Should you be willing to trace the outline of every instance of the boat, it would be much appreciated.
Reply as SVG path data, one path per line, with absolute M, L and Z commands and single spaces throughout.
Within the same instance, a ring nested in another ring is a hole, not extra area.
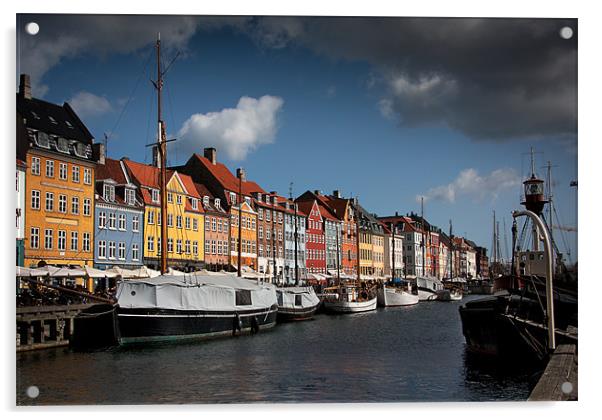
M 535 175 L 533 152 L 531 150 L 531 176 L 523 182 L 525 195 L 522 204 L 526 207 L 526 211 L 513 211 L 514 222 L 512 227 L 513 239 L 511 266 L 510 274 L 494 277 L 494 293 L 491 297 L 482 298 L 469 302 L 459 308 L 463 331 L 469 352 L 481 355 L 494 356 L 500 361 L 537 366 L 543 365 L 555 349 L 557 344 L 578 344 L 577 316 L 578 312 L 576 282 L 565 284 L 575 286 L 575 290 L 559 287 L 555 279 L 553 265 L 555 260 L 562 266 L 562 262 L 554 252 L 558 253 L 553 241 L 552 227 L 546 224 L 542 217 L 544 205 L 552 202 L 544 197 L 543 181 Z M 518 229 L 516 217 L 528 217 L 522 231 L 532 231 L 532 239 L 531 250 L 521 252 L 522 244 L 516 245 Z M 543 242 L 543 250 L 539 249 Z
M 417 304 L 419 301 L 419 296 L 411 293 L 411 286 L 408 282 L 404 287 L 401 283 L 393 283 L 387 284 L 383 284 L 381 288 L 378 289 L 377 294 L 377 299 L 378 305 L 385 307 L 392 306 L 407 306 Z
M 275 285 L 262 283 L 241 278 L 228 274 L 221 275 L 191 275 L 177 276 L 163 275 L 154 278 L 120 282 L 116 293 L 118 318 L 121 344 L 203 338 L 246 333 L 256 333 L 264 329 L 269 329 L 275 325 L 278 308 Z
M 277 318 L 279 322 L 307 320 L 312 318 L 320 305 L 320 300 L 311 286 L 305 287 L 285 287 L 276 289 L 277 296 L 278 310 Z
M 433 277 L 429 277 L 417 276 L 416 281 L 418 292 L 418 297 L 420 301 L 434 301 L 439 299 L 439 295 L 443 292 L 443 285 L 441 281 Z
M 354 283 L 345 284 L 340 282 L 340 285 L 324 289 L 326 293 L 333 292 L 335 294 L 330 294 L 322 302 L 325 311 L 335 313 L 354 313 L 371 311 L 376 309 L 377 305 L 377 298 L 373 290 L 358 285 Z

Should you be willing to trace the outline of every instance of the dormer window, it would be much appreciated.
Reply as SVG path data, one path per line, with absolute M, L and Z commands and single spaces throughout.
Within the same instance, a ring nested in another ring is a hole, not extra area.
M 261 193 L 257 193 L 257 199 L 260 203 L 262 200 L 262 195 Z
M 125 195 L 126 203 L 133 206 L 135 203 L 135 194 L 133 189 L 126 188 L 125 191 Z
M 221 206 L 220 200 L 219 198 L 215 198 L 214 202 L 215 206 L 215 207 L 219 209 Z
M 270 196 L 267 196 L 266 194 L 266 200 L 265 200 L 267 204 L 270 204 Z
M 250 204 L 250 198 L 249 197 L 245 197 L 245 201 L 249 206 Z
M 115 189 L 113 185 L 104 184 L 103 191 L 103 197 L 106 201 L 113 202 L 115 199 Z
M 209 198 L 208 196 L 204 196 L 203 199 L 203 205 L 208 206 L 209 204 Z
M 159 190 L 153 189 L 152 191 L 151 189 L 152 198 L 152 202 L 155 203 L 159 203 Z
M 34 111 L 31 111 L 31 112 L 34 117 L 34 118 L 39 120 L 40 118 L 38 114 Z
M 236 194 L 234 192 L 230 192 L 230 200 L 232 204 L 236 204 L 237 203 Z
M 71 121 L 65 120 L 65 122 L 68 127 L 68 128 L 72 129 L 74 128 L 72 124 L 69 122 Z
M 51 122 L 56 125 L 57 124 L 58 124 L 56 120 L 53 117 L 49 115 L 48 117 Z
M 191 205 L 193 210 L 198 210 L 198 200 L 195 198 L 191 198 Z

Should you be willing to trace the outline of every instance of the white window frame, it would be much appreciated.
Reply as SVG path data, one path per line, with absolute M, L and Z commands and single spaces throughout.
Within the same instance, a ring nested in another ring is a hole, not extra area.
M 46 160 L 45 171 L 46 177 L 49 178 L 54 178 L 54 171 L 55 167 L 54 164 L 54 160 Z
M 39 249 L 40 243 L 40 231 L 39 227 L 31 227 L 30 230 L 30 248 L 33 249 Z
M 34 175 L 40 175 L 41 167 L 41 161 L 39 157 L 37 157 L 33 156 L 31 160 L 31 174 Z
M 80 170 L 79 166 L 75 165 L 73 165 L 72 168 L 72 182 L 76 183 L 80 183 Z
M 40 210 L 40 205 L 41 195 L 39 190 L 32 190 L 31 193 L 31 197 L 30 204 L 32 209 L 35 210 Z
M 59 165 L 59 179 L 62 180 L 67 180 L 68 178 L 68 165 L 69 164 L 60 162 Z

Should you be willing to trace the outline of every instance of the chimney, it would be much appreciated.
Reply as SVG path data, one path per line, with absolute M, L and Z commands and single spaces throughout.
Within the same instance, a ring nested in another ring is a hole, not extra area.
M 239 178 L 244 182 L 246 181 L 245 176 L 245 172 L 243 168 L 237 168 L 236 174 L 237 178 Z M 213 150 L 215 150 L 214 148 Z
M 215 165 L 217 160 L 217 153 L 215 148 L 213 147 L 209 147 L 211 148 L 205 148 L 204 151 L 204 157 L 208 159 L 211 163 Z
M 314 194 L 317 195 L 321 195 L 321 191 L 319 190 L 314 190 Z
M 339 190 L 334 190 L 333 192 L 333 196 L 336 198 L 341 198 L 341 195 Z
M 400 216 L 399 215 L 398 211 L 396 211 L 395 214 L 396 217 Z
M 31 93 L 30 76 L 27 74 L 22 74 L 20 75 L 19 96 L 22 98 L 26 99 L 30 99 L 32 98 Z
M 92 146 L 92 154 L 93 160 L 97 162 L 98 164 L 103 165 L 105 164 L 105 145 L 102 143 L 94 143 Z

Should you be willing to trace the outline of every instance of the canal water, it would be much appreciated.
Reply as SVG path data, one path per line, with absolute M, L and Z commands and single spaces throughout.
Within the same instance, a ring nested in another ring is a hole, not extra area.
M 514 372 L 506 367 L 497 366 L 488 361 L 476 360 L 467 353 L 458 310 L 460 304 L 478 297 L 470 295 L 461 302 L 425 302 L 410 307 L 388 308 L 362 314 L 344 315 L 317 315 L 313 321 L 277 325 L 274 329 L 255 335 L 184 344 L 170 344 L 87 353 L 76 353 L 64 348 L 17 354 L 17 404 L 22 405 L 57 404 L 170 404 L 257 402 L 401 402 L 526 400 L 534 378 L 532 374 Z M 33 400 L 25 392 L 29 386 L 38 386 L 39 396 Z

